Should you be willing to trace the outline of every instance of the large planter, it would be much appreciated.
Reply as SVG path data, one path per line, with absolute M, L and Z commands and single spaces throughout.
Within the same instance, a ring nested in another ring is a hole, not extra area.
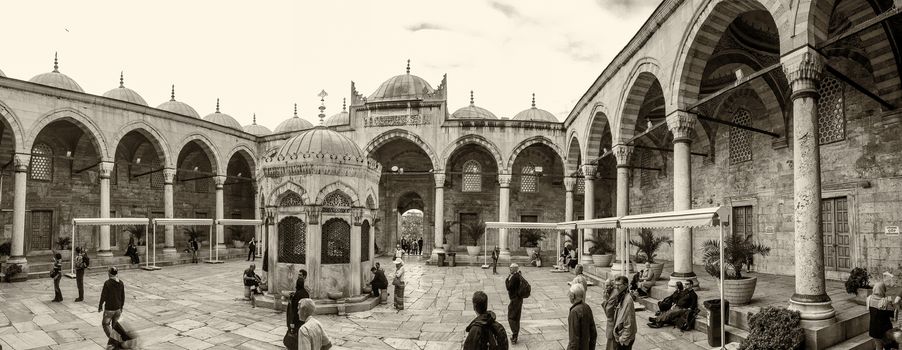
M 860 305 L 866 305 L 867 299 L 873 292 L 873 288 L 858 288 L 857 291 L 856 296 L 853 298 L 854 302 Z
M 749 303 L 754 293 L 757 282 L 757 277 L 747 277 L 739 280 L 730 280 L 728 279 L 723 281 L 723 288 L 724 298 L 734 305 L 743 305 Z
M 593 264 L 594 266 L 599 267 L 609 267 L 611 264 L 613 260 L 613 254 L 593 254 L 592 256 Z
M 662 263 L 650 263 L 650 267 L 655 277 L 656 275 L 659 280 L 663 272 L 664 264 Z
M 232 241 L 234 249 L 235 248 L 243 248 L 245 244 L 245 242 L 240 240 L 234 240 Z
M 527 257 L 529 257 L 531 258 L 538 249 L 537 247 L 528 247 L 524 249 L 526 249 Z
M 442 243 L 442 247 L 445 252 L 446 253 L 450 252 L 450 247 L 451 245 L 447 243 L 443 244 Z
M 481 251 L 479 246 L 467 246 L 466 248 L 469 255 L 470 256 L 477 257 L 479 256 Z

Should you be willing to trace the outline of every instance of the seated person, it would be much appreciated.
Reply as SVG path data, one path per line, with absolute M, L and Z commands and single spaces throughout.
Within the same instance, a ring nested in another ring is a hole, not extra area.
M 371 273 L 374 275 L 370 283 L 372 291 L 371 292 L 372 296 L 376 297 L 380 297 L 380 291 L 386 289 L 388 285 L 387 279 L 383 269 L 379 268 L 379 264 L 377 261 L 376 266 L 371 267 Z
M 569 265 L 569 252 L 570 248 L 567 244 L 563 249 L 560 254 L 557 261 L 557 265 L 556 268 L 560 270 L 568 270 L 569 268 L 568 263 Z
M 649 295 L 653 286 L 658 277 L 652 270 L 649 262 L 646 262 L 643 270 L 635 274 L 631 283 L 631 290 L 635 290 L 638 296 L 644 297 Z
M 531 254 L 530 259 L 530 266 L 541 267 L 542 262 L 541 261 L 541 254 L 539 249 L 537 249 Z
M 682 282 L 677 282 L 676 286 L 676 290 L 669 298 L 673 301 L 673 306 L 656 317 L 650 317 L 648 326 L 652 328 L 659 328 L 665 325 L 673 325 L 675 320 L 694 310 L 698 310 L 698 297 L 693 288 L 692 282 L 688 281 L 689 286 L 684 289 Z
M 577 249 L 571 249 L 569 252 L 569 259 L 567 265 L 570 269 L 575 268 L 578 263 L 578 254 L 576 250 Z

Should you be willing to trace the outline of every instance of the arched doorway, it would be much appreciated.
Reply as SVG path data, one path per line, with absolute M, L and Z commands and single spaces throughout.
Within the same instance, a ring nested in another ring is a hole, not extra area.
M 214 159 L 213 153 L 209 145 L 200 140 L 192 140 L 181 149 L 177 158 L 175 180 L 173 185 L 174 189 L 174 217 L 191 218 L 214 218 L 216 214 L 215 188 L 213 178 L 216 174 L 213 169 Z M 203 246 L 210 244 L 216 244 L 214 236 L 214 242 L 209 242 L 209 227 L 196 227 L 199 234 L 198 238 Z M 175 242 L 177 247 L 187 246 L 188 237 L 184 235 L 176 235 Z
M 411 248 L 411 243 L 423 238 L 425 245 L 426 239 L 424 238 L 425 228 L 425 216 L 424 212 L 425 204 L 421 196 L 415 192 L 406 192 L 398 199 L 397 206 L 397 210 L 398 216 L 396 226 L 396 234 L 395 241 L 399 244 L 407 241 L 407 245 L 402 247 L 407 249 Z

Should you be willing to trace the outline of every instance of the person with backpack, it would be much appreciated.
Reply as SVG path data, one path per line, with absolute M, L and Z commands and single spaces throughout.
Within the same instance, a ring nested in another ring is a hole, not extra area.
M 60 287 L 60 281 L 62 276 L 61 269 L 61 265 L 62 257 L 60 253 L 55 253 L 53 261 L 53 269 L 50 276 L 53 280 L 54 286 L 55 296 L 52 302 L 62 302 L 63 300 L 62 293 Z
M 75 302 L 79 302 L 83 301 L 83 297 L 84 291 L 83 283 L 85 271 L 89 266 L 90 262 L 90 258 L 88 257 L 87 253 L 84 249 L 80 247 L 76 247 L 75 267 L 76 277 L 76 283 L 78 292 L 78 296 L 75 300 Z
M 510 299 L 510 303 L 508 307 L 508 319 L 512 334 L 511 337 L 511 343 L 516 344 L 518 340 L 518 336 L 520 328 L 520 322 L 522 309 L 523 299 L 529 297 L 531 290 L 529 283 L 523 277 L 519 270 L 519 265 L 513 262 L 510 266 L 510 274 L 505 281 L 505 285 Z
M 494 312 L 487 310 L 488 304 L 488 296 L 482 291 L 476 291 L 473 295 L 472 300 L 473 308 L 477 315 L 475 319 L 466 327 L 467 336 L 463 345 L 463 350 L 481 350 L 496 349 L 507 350 L 509 346 L 507 339 L 505 328 L 496 319 Z
M 568 321 L 569 342 L 566 350 L 584 350 L 595 349 L 597 341 L 597 332 L 592 311 L 589 305 L 584 302 L 586 291 L 582 284 L 577 283 L 573 283 L 570 287 L 568 295 L 572 305 L 569 310 Z

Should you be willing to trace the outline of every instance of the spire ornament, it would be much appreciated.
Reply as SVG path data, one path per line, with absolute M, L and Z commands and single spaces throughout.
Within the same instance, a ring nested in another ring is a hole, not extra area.
M 58 73 L 59 73 L 58 66 L 58 54 L 56 51 L 54 54 L 54 67 L 53 72 Z
M 346 108 L 346 98 L 343 98 L 342 112 L 346 112 L 347 111 Z
M 120 84 L 119 88 L 124 88 L 124 73 L 122 70 L 120 73 Z
M 318 95 L 321 99 L 321 105 L 317 108 L 321 111 L 320 112 L 318 116 L 320 119 L 320 126 L 324 125 L 324 118 L 326 117 L 324 112 L 326 108 L 324 104 L 324 98 L 328 96 L 328 94 L 324 91 L 326 90 L 321 90 L 321 91 Z
M 169 101 L 175 101 L 174 85 L 173 83 L 171 90 L 171 100 Z
M 220 100 L 221 99 L 217 98 L 216 107 L 215 113 L 220 113 Z
M 299 118 L 297 111 L 297 103 L 295 103 L 294 106 L 294 111 L 293 118 Z
M 256 117 L 255 113 L 253 113 L 252 120 L 252 125 L 256 125 Z
M 535 93 L 532 93 L 532 99 L 531 108 L 535 109 L 536 108 L 535 101 Z
M 410 59 L 408 59 L 407 62 L 406 70 L 406 74 L 410 74 Z
M 473 106 L 474 104 L 474 93 L 472 89 L 470 92 L 470 105 Z

